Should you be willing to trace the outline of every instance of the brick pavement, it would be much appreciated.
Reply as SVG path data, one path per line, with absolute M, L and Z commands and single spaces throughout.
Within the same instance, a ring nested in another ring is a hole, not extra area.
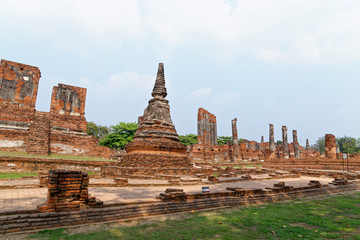
M 104 204 L 116 204 L 138 202 L 159 201 L 154 198 L 160 193 L 164 192 L 167 187 L 99 187 L 89 188 L 89 193 L 104 201 Z M 34 188 L 32 189 L 10 189 L 0 190 L 0 213 L 3 212 L 18 210 L 35 210 L 38 205 L 45 203 L 47 195 L 47 188 Z M 223 183 L 211 185 L 199 185 L 175 186 L 173 187 L 182 188 L 187 193 L 192 193 L 201 192 L 201 186 L 209 186 L 212 193 L 213 192 L 226 191 L 226 187 L 240 187 L 245 189 L 258 188 L 272 187 L 274 183 L 281 181 L 285 181 L 287 185 L 298 186 L 302 186 L 307 185 L 310 180 L 320 180 L 321 184 L 326 184 L 332 181 L 334 179 L 330 178 L 303 177 L 299 178 L 278 179 L 270 180 L 258 180 Z

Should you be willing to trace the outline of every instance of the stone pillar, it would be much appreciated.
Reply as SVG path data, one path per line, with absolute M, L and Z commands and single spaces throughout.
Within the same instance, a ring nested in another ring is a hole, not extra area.
M 310 148 L 309 141 L 310 140 L 306 139 L 306 148 L 304 149 L 309 150 Z
M 269 124 L 269 148 L 270 152 L 275 152 L 275 148 L 274 133 L 274 129 L 273 124 Z
M 261 139 L 261 143 L 264 143 L 264 136 L 262 136 Z
M 326 134 L 325 137 L 325 157 L 330 158 L 336 158 L 336 139 L 334 135 L 330 134 Z
M 282 132 L 283 148 L 283 154 L 284 158 L 289 158 L 288 144 L 287 133 L 287 128 L 286 126 L 282 126 Z
M 235 118 L 231 121 L 232 127 L 232 132 L 233 144 L 233 148 L 234 150 L 233 149 L 234 158 L 235 160 L 239 159 L 239 145 L 238 141 L 237 124 L 237 118 Z
M 339 145 L 336 145 L 336 153 L 339 154 L 340 152 L 340 150 Z
M 297 135 L 297 130 L 293 130 L 293 136 L 294 152 L 294 157 L 296 158 L 300 158 L 300 152 L 298 140 Z

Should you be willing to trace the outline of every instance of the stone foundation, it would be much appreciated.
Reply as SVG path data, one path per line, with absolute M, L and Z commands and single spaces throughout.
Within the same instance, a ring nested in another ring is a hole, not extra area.
M 85 208 L 91 206 L 95 206 L 102 205 L 102 202 L 91 196 L 90 197 L 88 191 L 89 179 L 88 174 L 80 171 L 55 170 L 50 172 L 48 187 L 48 193 L 47 200 L 45 205 L 39 208 L 39 212 L 54 212 L 73 211 L 77 211 L 81 208 Z

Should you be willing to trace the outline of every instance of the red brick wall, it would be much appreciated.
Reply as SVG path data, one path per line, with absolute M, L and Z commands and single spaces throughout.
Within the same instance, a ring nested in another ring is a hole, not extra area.
M 84 115 L 85 115 L 86 88 L 77 87 L 63 84 L 58 84 L 58 86 L 54 86 L 51 99 L 51 107 L 50 111 L 51 117 L 51 128 L 57 128 L 68 129 L 72 131 L 86 132 L 87 123 Z
M 42 112 L 36 112 L 35 107 L 39 81 L 41 75 L 40 70 L 36 67 L 18 63 L 2 60 L 0 66 L 0 151 L 26 151 L 33 154 L 39 154 L 58 153 L 91 156 L 97 156 L 109 158 L 112 152 L 109 148 L 98 146 L 98 139 L 86 135 L 87 122 L 85 118 L 85 111 L 86 89 L 84 88 L 61 84 L 53 88 L 50 113 Z

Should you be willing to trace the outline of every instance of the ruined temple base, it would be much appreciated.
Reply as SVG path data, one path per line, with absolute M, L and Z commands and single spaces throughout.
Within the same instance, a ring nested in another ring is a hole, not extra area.
M 328 158 L 297 159 L 291 158 L 289 159 L 280 159 L 266 160 L 262 165 L 263 167 L 275 169 L 291 170 L 294 169 L 314 169 L 329 170 L 360 171 L 360 158 L 352 158 L 348 160 L 344 159 Z
M 186 153 L 158 153 L 153 154 L 149 153 L 144 153 L 138 152 L 140 153 L 133 153 L 127 154 L 121 159 L 120 164 L 121 166 L 128 167 L 162 168 L 186 168 L 190 169 L 192 166 Z
M 161 174 L 166 175 L 193 175 L 198 173 L 201 174 L 210 175 L 214 174 L 212 169 L 182 168 L 175 168 L 177 167 L 169 168 L 165 168 L 143 167 L 126 167 L 110 166 L 106 166 L 101 168 L 101 175 L 104 177 L 126 176 L 133 175 L 145 175 L 152 176 Z

